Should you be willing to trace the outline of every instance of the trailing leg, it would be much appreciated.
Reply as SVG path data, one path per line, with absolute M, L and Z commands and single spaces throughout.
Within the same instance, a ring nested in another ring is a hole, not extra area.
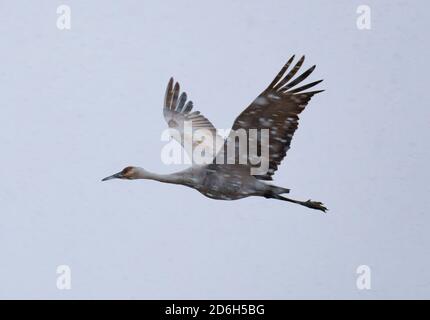
M 272 198 L 276 199 L 290 202 L 294 203 L 310 208 L 323 211 L 324 212 L 326 212 L 328 209 L 320 202 L 308 200 L 306 201 L 301 201 L 288 198 L 281 196 L 278 194 L 269 194 L 264 196 L 267 198 Z

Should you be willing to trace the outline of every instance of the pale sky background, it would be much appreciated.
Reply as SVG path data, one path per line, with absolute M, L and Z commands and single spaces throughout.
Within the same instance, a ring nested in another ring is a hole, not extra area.
M 429 217 L 430 204 L 428 62 L 429 3 L 422 1 L 280 1 L 17 1 L 0 1 L 0 81 L 1 87 L 0 106 L 0 298 L 73 298 L 170 299 L 237 298 L 280 299 L 289 298 L 430 298 Z M 331 210 L 326 214 L 280 201 L 252 198 L 229 202 L 210 200 L 190 188 L 147 181 L 113 181 L 103 184 L 100 179 L 130 165 L 138 165 L 152 171 L 171 172 L 180 168 L 162 165 L 160 134 L 166 126 L 161 113 L 165 87 L 170 75 L 178 79 L 198 109 L 219 128 L 230 128 L 235 117 L 265 88 L 292 54 L 306 54 L 305 66 L 318 65 L 310 80 L 326 79 L 320 86 L 327 90 L 314 98 L 303 114 L 290 151 L 275 176 L 275 183 L 292 189 L 292 198 L 322 200 Z M 356 288 L 356 267 L 365 264 L 372 269 L 372 290 L 362 292 Z M 372 10 L 372 30 L 364 31 L 356 29 L 357 6 L 368 3 Z M 57 6 L 68 3 L 72 11 L 72 30 L 61 31 L 56 28 Z M 64 291 L 56 289 L 57 265 L 68 264 L 72 271 L 72 290 Z

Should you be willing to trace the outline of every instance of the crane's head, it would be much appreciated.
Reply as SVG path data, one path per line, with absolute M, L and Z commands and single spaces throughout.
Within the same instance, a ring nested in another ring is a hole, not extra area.
M 121 171 L 117 173 L 102 179 L 102 181 L 105 181 L 113 179 L 129 179 L 129 180 L 138 178 L 138 175 L 141 168 L 130 166 L 128 166 Z

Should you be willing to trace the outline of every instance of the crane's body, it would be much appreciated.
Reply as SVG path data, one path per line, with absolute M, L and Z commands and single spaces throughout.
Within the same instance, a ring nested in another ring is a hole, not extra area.
M 226 164 L 212 164 L 208 165 L 195 165 L 181 172 L 184 178 L 184 184 L 198 191 L 209 198 L 221 200 L 235 200 L 251 196 L 262 196 L 274 187 L 259 180 L 249 174 L 249 168 L 240 165 L 234 166 Z
M 287 201 L 326 212 L 326 209 L 321 202 L 311 201 L 301 201 L 288 198 L 281 194 L 289 193 L 289 189 L 276 186 L 263 181 L 271 179 L 289 148 L 294 133 L 298 125 L 299 116 L 313 95 L 323 90 L 304 92 L 322 81 L 317 81 L 292 89 L 298 84 L 309 76 L 316 66 L 313 66 L 295 79 L 290 81 L 300 68 L 304 60 L 303 56 L 298 62 L 287 74 L 286 72 L 294 59 L 294 55 L 286 64 L 268 87 L 255 99 L 253 103 L 240 114 L 234 124 L 232 130 L 244 130 L 248 132 L 253 129 L 266 129 L 270 131 L 269 142 L 269 167 L 266 172 L 255 174 L 252 170 L 254 166 L 248 154 L 240 154 L 241 150 L 234 136 L 226 139 L 222 150 L 213 148 L 221 138 L 217 133 L 215 127 L 202 115 L 197 111 L 192 112 L 193 105 L 191 101 L 187 101 L 187 95 L 183 92 L 180 96 L 180 88 L 177 82 L 173 87 L 173 78 L 169 82 L 167 87 L 163 114 L 170 129 L 179 131 L 181 135 L 177 140 L 184 146 L 184 139 L 193 139 L 193 135 L 185 132 L 184 126 L 189 120 L 193 125 L 192 130 L 205 130 L 212 139 L 200 139 L 190 141 L 192 148 L 191 153 L 196 148 L 210 142 L 209 155 L 213 159 L 212 163 L 206 164 L 193 163 L 190 168 L 171 174 L 156 174 L 139 167 L 127 167 L 119 172 L 102 180 L 116 179 L 147 179 L 167 183 L 184 185 L 195 189 L 207 197 L 219 200 L 235 200 L 251 196 L 257 196 Z M 233 161 L 218 162 L 220 153 L 230 148 L 236 151 Z M 238 160 L 245 158 L 245 163 Z

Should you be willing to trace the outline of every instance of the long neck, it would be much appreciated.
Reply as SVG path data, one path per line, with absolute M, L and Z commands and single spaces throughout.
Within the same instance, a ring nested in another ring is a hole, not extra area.
M 136 179 L 144 179 L 153 180 L 165 183 L 178 184 L 184 184 L 184 180 L 183 176 L 180 172 L 169 174 L 159 174 L 140 169 L 137 174 Z

